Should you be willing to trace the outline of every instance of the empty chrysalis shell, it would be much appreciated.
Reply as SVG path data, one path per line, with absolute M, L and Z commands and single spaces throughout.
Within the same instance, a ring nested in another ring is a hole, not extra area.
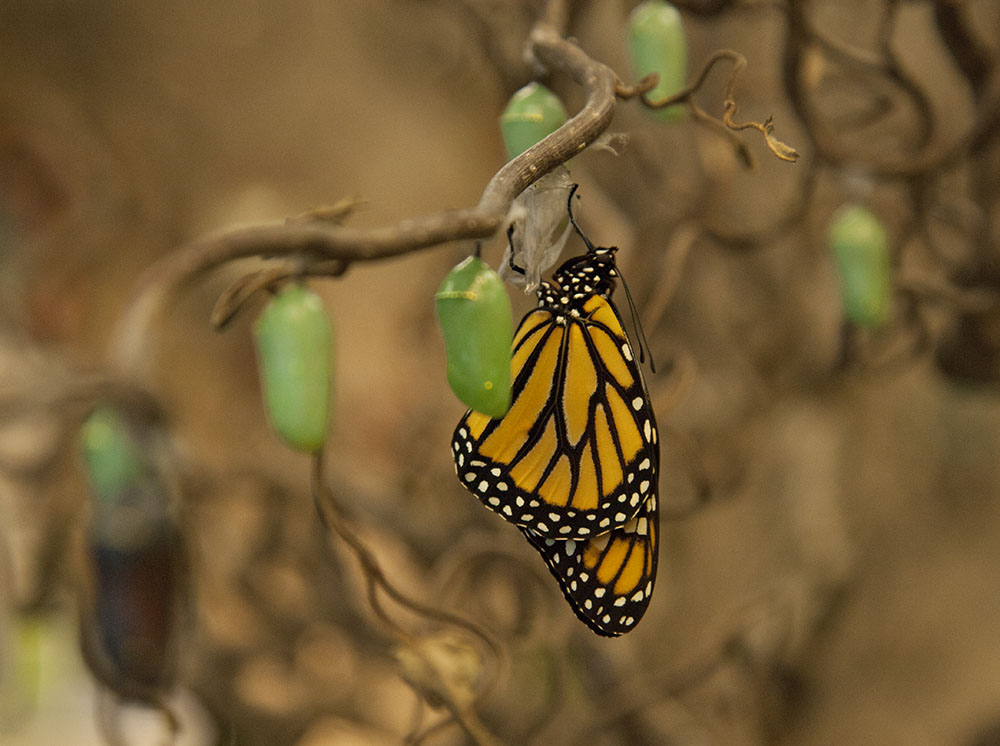
M 510 355 L 513 332 L 512 310 L 507 293 L 497 273 L 477 257 L 469 257 L 458 265 L 446 276 L 435 296 L 435 304 L 445 343 L 448 382 L 456 396 L 470 408 L 494 418 L 503 417 L 511 404 Z
M 886 232 L 880 220 L 865 206 L 854 204 L 847 204 L 840 208 L 833 218 L 829 233 L 829 242 L 840 274 L 843 305 L 846 318 L 857 325 L 869 327 L 879 327 L 889 319 L 891 300 L 891 273 L 889 243 Z
M 653 73 L 659 74 L 659 83 L 646 95 L 654 101 L 673 95 L 685 87 L 687 72 L 687 46 L 681 15 L 673 5 L 663 0 L 647 0 L 638 5 L 628 17 L 628 41 L 637 78 Z M 676 121 L 684 116 L 684 105 L 675 105 L 661 109 L 647 110 L 656 117 L 666 121 Z
M 256 322 L 255 331 L 262 388 L 270 422 L 279 437 L 291 447 L 306 452 L 319 451 L 325 442 L 329 419 L 333 344 L 332 329 L 320 296 L 298 284 L 285 286 L 266 306 Z
M 500 118 L 501 131 L 509 159 L 512 159 L 556 130 L 567 121 L 567 113 L 561 101 L 551 90 L 536 82 L 532 82 L 518 90 L 513 94 Z
M 554 265 L 561 253 L 571 230 L 566 210 L 567 200 L 573 184 L 566 166 L 560 166 L 530 185 L 516 198 L 507 216 L 511 229 L 510 240 L 501 261 L 498 274 L 503 281 L 524 287 L 526 293 L 534 291 L 540 283 L 542 274 Z M 520 271 L 512 269 L 512 262 Z
M 173 480 L 169 475 L 170 455 L 163 436 L 153 423 L 142 421 L 111 405 L 97 408 L 85 422 L 79 435 L 92 498 L 91 520 L 87 532 L 83 567 L 87 570 L 80 587 L 81 639 L 83 655 L 96 678 L 124 699 L 153 703 L 172 685 L 176 660 L 176 625 L 181 597 L 181 541 L 170 508 Z

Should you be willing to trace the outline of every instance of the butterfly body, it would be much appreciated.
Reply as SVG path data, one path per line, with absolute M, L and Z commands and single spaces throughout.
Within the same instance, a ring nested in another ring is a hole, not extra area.
M 538 290 L 538 306 L 524 317 L 515 334 L 512 347 L 512 406 L 504 417 L 494 419 L 470 409 L 458 424 L 451 444 L 458 478 L 483 504 L 517 526 L 542 556 L 578 616 L 598 634 L 614 636 L 630 630 L 646 610 L 656 573 L 658 447 L 656 422 L 641 373 L 619 313 L 611 299 L 616 283 L 615 247 L 591 247 L 587 254 L 567 260 Z

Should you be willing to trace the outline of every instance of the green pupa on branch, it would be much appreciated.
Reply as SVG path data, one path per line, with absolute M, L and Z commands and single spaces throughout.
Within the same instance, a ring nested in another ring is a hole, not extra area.
M 650 100 L 657 101 L 677 93 L 685 87 L 687 74 L 687 51 L 686 38 L 681 15 L 673 5 L 663 0 L 647 0 L 637 5 L 628 18 L 628 43 L 631 53 L 634 70 L 638 78 L 654 73 L 659 75 L 658 84 L 646 94 Z M 681 104 L 648 111 L 662 121 L 676 121 L 684 117 L 684 108 Z
M 471 255 L 451 270 L 435 295 L 435 305 L 445 344 L 447 377 L 452 390 L 461 401 L 472 409 L 495 418 L 501 417 L 508 411 L 511 401 L 511 346 L 513 335 L 513 323 L 511 305 L 502 281 L 494 270 L 477 257 Z
M 315 452 L 321 449 L 326 439 L 330 410 L 333 340 L 331 325 L 322 302 L 318 295 L 298 283 L 284 286 L 268 303 L 257 320 L 254 328 L 264 400 L 271 425 L 282 440 L 292 448 L 305 452 Z
M 829 244 L 840 275 L 842 300 L 845 317 L 856 325 L 872 328 L 882 327 L 890 317 L 892 291 L 891 282 L 891 263 L 888 237 L 881 221 L 871 210 L 860 204 L 846 204 L 835 213 L 829 229 Z
M 132 435 L 129 424 L 124 415 L 112 406 L 105 405 L 94 409 L 83 423 L 80 432 L 80 445 L 92 494 L 100 504 L 113 503 L 121 495 L 136 488 L 146 481 L 152 478 L 150 466 L 141 446 Z
M 509 159 L 512 159 L 543 139 L 564 124 L 568 119 L 566 110 L 558 97 L 546 87 L 535 81 L 514 92 L 500 117 L 500 126 Z

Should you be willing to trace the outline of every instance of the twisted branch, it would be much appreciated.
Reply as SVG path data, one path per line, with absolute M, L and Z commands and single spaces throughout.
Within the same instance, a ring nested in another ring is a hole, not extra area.
M 321 220 L 254 226 L 196 239 L 155 263 L 140 277 L 137 292 L 123 316 L 112 345 L 112 362 L 126 377 L 142 379 L 148 372 L 145 356 L 157 320 L 173 295 L 201 276 L 229 262 L 248 257 L 270 258 L 296 256 L 309 260 L 338 261 L 342 272 L 350 262 L 389 258 L 452 241 L 487 238 L 500 228 L 515 197 L 531 184 L 594 142 L 609 126 L 614 111 L 617 76 L 612 69 L 593 59 L 560 33 L 565 13 L 563 3 L 552 0 L 529 36 L 528 49 L 538 62 L 550 69 L 567 74 L 586 91 L 586 104 L 577 114 L 556 131 L 503 166 L 487 184 L 476 207 L 444 211 L 369 230 L 331 224 Z

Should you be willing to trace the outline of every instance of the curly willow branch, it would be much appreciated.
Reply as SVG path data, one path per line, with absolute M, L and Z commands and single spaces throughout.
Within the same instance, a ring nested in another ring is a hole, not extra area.
M 312 467 L 312 491 L 318 515 L 325 528 L 340 539 L 356 557 L 365 580 L 369 608 L 398 641 L 407 645 L 412 654 L 421 655 L 416 636 L 392 619 L 383 606 L 379 597 L 379 590 L 404 609 L 426 620 L 467 631 L 476 637 L 493 658 L 496 670 L 504 663 L 504 653 L 498 642 L 485 630 L 469 620 L 419 602 L 398 589 L 386 576 L 375 556 L 340 513 L 332 492 L 326 484 L 325 465 L 322 452 L 314 456 Z M 486 695 L 494 682 L 490 681 L 478 694 L 471 704 L 462 703 L 454 697 L 443 696 L 443 703 L 451 714 L 447 722 L 460 724 L 478 746 L 493 746 L 497 742 L 480 721 L 473 707 Z
M 139 279 L 138 290 L 124 314 L 111 347 L 112 361 L 124 375 L 138 379 L 147 373 L 149 362 L 145 358 L 156 322 L 174 294 L 208 272 L 236 259 L 255 257 L 268 259 L 292 256 L 349 263 L 389 258 L 448 242 L 489 237 L 499 229 L 515 197 L 529 185 L 594 142 L 609 127 L 614 111 L 617 76 L 613 70 L 590 57 L 575 44 L 564 38 L 555 24 L 563 20 L 562 3 L 551 2 L 545 16 L 536 25 L 529 35 L 529 50 L 542 65 L 570 76 L 587 92 L 585 106 L 558 130 L 503 166 L 488 182 L 476 207 L 436 213 L 373 229 L 356 229 L 320 221 L 259 225 L 193 240 L 154 264 Z

